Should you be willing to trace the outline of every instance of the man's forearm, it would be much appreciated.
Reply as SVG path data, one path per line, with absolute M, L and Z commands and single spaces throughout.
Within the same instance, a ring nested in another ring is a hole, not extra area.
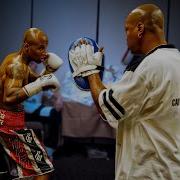
M 12 105 L 20 103 L 27 99 L 28 97 L 22 88 L 20 89 L 15 90 L 13 93 L 10 93 L 9 91 L 9 95 L 4 96 L 3 100 L 4 104 L 8 105 Z
M 99 74 L 95 73 L 97 74 L 93 74 L 89 76 L 88 75 L 88 79 L 91 91 L 92 96 L 96 106 L 100 114 L 104 117 L 104 114 L 103 114 L 101 109 L 99 105 L 98 99 L 101 91 L 104 89 L 106 89 L 103 83 L 102 82 L 100 77 Z

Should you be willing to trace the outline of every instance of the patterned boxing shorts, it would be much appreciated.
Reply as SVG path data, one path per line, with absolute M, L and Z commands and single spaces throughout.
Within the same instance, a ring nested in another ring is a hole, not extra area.
M 0 143 L 2 146 L 6 156 L 8 157 L 8 161 L 9 167 L 8 167 L 10 175 L 15 179 L 34 176 L 42 175 L 53 171 L 54 169 L 52 164 L 49 158 L 48 157 L 43 145 L 37 138 L 32 129 L 28 129 L 24 128 L 24 112 L 13 112 L 5 110 L 0 109 Z

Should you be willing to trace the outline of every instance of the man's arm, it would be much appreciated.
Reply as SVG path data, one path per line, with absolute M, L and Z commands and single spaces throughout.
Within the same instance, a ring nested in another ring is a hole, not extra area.
M 106 89 L 102 82 L 100 77 L 98 73 L 94 74 L 93 74 L 89 76 L 88 75 L 88 79 L 91 91 L 92 96 L 94 101 L 99 113 L 101 114 L 103 118 L 105 117 L 99 105 L 99 103 L 98 99 L 100 94 L 103 89 Z
M 14 65 L 14 64 L 9 65 L 7 69 L 6 78 L 4 83 L 4 87 L 3 102 L 8 105 L 17 104 L 15 103 L 20 103 L 29 97 L 34 95 L 38 93 L 43 90 L 51 89 L 55 91 L 59 89 L 60 85 L 58 79 L 52 74 L 44 75 L 39 78 L 38 77 L 35 81 L 28 84 L 27 83 L 29 82 L 25 82 L 23 81 L 27 81 L 28 77 L 27 73 L 24 68 L 22 64 L 18 63 Z M 25 87 L 24 85 L 25 83 Z
M 77 43 L 80 45 L 73 47 L 75 48 L 71 48 L 69 52 L 69 60 L 71 67 L 73 70 L 73 77 L 87 77 L 89 84 L 92 96 L 95 104 L 100 114 L 104 117 L 103 113 L 99 105 L 98 99 L 101 91 L 104 89 L 105 89 L 105 87 L 101 81 L 101 79 L 99 75 L 100 70 L 104 69 L 103 68 L 102 66 L 103 58 L 103 48 L 100 48 L 99 51 L 95 52 L 94 49 L 94 48 L 98 48 L 98 47 L 91 45 L 83 39 L 82 39 Z M 93 42 L 95 41 L 91 40 L 92 43 L 95 43 Z
M 4 103 L 8 105 L 17 104 L 15 103 L 20 103 L 26 99 L 27 97 L 27 96 L 23 89 L 22 90 L 24 78 L 26 74 L 26 72 L 25 72 L 22 64 L 18 63 L 16 64 L 12 64 L 8 65 L 6 72 L 6 78 L 4 83 L 4 87 L 3 102 Z

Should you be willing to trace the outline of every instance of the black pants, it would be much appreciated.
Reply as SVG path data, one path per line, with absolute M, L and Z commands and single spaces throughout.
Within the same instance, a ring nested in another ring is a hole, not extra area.
M 61 126 L 62 116 L 60 111 L 56 111 L 56 109 L 54 108 L 50 111 L 50 115 L 47 117 L 40 116 L 40 111 L 46 106 L 42 105 L 34 112 L 29 116 L 33 116 L 29 118 L 26 118 L 27 121 L 34 121 L 42 123 L 44 128 L 44 142 L 45 146 L 50 147 L 55 149 L 58 145 L 60 132 L 61 132 Z
M 9 163 L 11 162 L 8 161 L 8 158 L 5 151 L 4 150 L 2 145 L 0 143 L 0 180 L 10 180 L 11 178 L 11 177 L 9 173 L 10 166 L 14 165 Z
M 62 119 L 61 112 L 59 112 L 57 111 L 53 108 L 50 113 L 50 119 L 46 121 L 47 126 L 48 126 L 47 131 L 47 135 L 46 137 L 45 135 L 44 144 L 49 147 L 56 148 L 58 144 L 60 131 L 61 131 L 61 123 Z

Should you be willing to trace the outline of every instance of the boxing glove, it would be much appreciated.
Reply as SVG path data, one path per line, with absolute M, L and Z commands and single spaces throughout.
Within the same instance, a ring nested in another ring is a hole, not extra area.
M 35 80 L 35 81 L 24 86 L 23 89 L 27 96 L 30 97 L 38 93 L 43 90 L 52 89 L 54 91 L 58 90 L 60 88 L 60 84 L 58 80 L 54 75 L 54 74 L 51 73 L 51 74 L 44 75 Z
M 44 61 L 43 62 L 44 66 L 45 64 L 45 69 L 43 69 L 43 72 L 42 70 L 41 75 L 43 75 L 55 72 L 58 68 L 59 70 L 59 67 L 63 64 L 63 60 L 57 55 L 55 53 L 49 52 L 48 54 L 48 58 Z

